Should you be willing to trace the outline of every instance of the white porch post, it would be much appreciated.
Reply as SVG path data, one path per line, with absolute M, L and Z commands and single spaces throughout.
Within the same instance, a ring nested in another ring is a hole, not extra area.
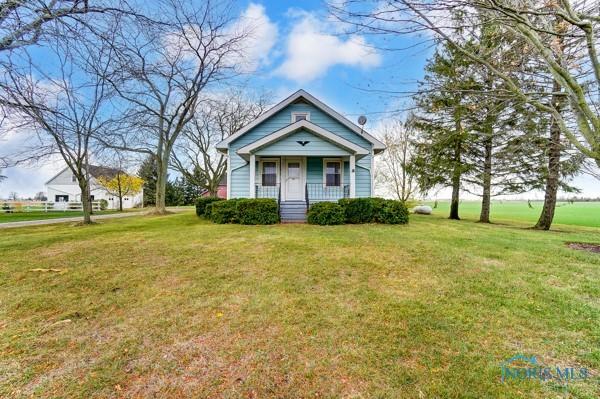
M 350 174 L 350 183 L 349 192 L 350 198 L 355 198 L 355 155 L 353 154 L 351 155 L 350 156 L 349 164 Z
M 256 175 L 255 171 L 256 165 L 255 155 L 251 153 L 249 162 L 250 164 L 250 177 L 249 182 L 250 180 L 249 187 L 250 191 L 249 192 L 249 197 L 251 198 L 255 198 L 256 191 L 255 184 L 255 179 Z

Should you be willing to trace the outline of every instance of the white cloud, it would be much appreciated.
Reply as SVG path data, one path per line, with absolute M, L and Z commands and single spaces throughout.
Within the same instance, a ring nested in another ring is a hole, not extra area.
M 233 40 L 232 45 L 227 47 L 232 51 L 224 58 L 224 63 L 240 72 L 253 72 L 261 66 L 269 64 L 271 51 L 277 41 L 278 31 L 277 25 L 270 20 L 265 11 L 264 6 L 251 3 L 232 24 L 225 29 L 222 36 L 215 46 L 220 45 L 220 40 L 224 43 L 229 40 Z M 171 32 L 164 37 L 166 56 L 170 59 L 180 59 L 194 63 L 199 61 L 194 49 L 199 47 L 200 37 L 207 42 L 203 45 L 208 45 L 208 41 L 213 40 L 207 35 L 203 35 L 201 26 L 193 24 L 185 26 L 182 32 Z M 215 62 L 219 55 L 216 51 L 211 61 Z
M 363 68 L 378 66 L 381 62 L 381 56 L 377 51 L 369 47 L 363 36 L 353 35 L 344 40 L 334 34 L 338 28 L 329 21 L 321 21 L 311 14 L 304 12 L 296 12 L 299 16 L 299 20 L 288 36 L 286 46 L 286 59 L 276 72 L 277 74 L 298 82 L 307 82 L 324 75 L 328 69 L 336 65 L 357 66 Z
M 250 71 L 254 70 L 263 65 L 268 65 L 270 62 L 270 53 L 277 40 L 278 34 L 278 30 L 277 25 L 270 20 L 265 11 L 265 7 L 258 4 L 250 3 L 247 9 L 241 15 L 234 25 L 233 30 L 235 32 L 247 34 L 247 38 L 243 41 L 240 58 L 245 70 Z

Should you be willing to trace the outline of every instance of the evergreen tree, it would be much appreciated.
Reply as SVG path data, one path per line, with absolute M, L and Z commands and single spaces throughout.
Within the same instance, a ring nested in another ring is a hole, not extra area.
M 437 186 L 448 186 L 452 188 L 452 196 L 449 218 L 459 220 L 459 202 L 462 178 L 466 174 L 470 173 L 470 166 L 464 159 L 474 138 L 469 129 L 465 127 L 466 116 L 470 111 L 462 93 L 471 91 L 476 83 L 468 73 L 470 61 L 448 46 L 441 46 L 426 66 L 426 76 L 420 88 L 421 94 L 415 98 L 420 111 L 415 120 L 415 125 L 421 132 L 421 140 L 417 147 L 417 153 L 411 169 L 418 177 L 419 185 L 422 192 L 427 192 Z
M 140 178 L 144 180 L 144 187 L 143 185 L 144 195 L 143 202 L 144 206 L 154 206 L 156 199 L 156 184 L 158 176 L 158 172 L 157 168 L 156 163 L 153 156 L 148 156 L 142 163 L 139 169 L 137 174 Z

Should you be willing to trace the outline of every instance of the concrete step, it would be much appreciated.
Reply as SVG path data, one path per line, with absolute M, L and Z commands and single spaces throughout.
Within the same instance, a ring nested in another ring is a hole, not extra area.
M 301 200 L 295 200 L 293 201 L 284 201 L 280 203 L 280 214 L 282 223 L 306 223 L 306 213 L 307 211 L 306 202 Z

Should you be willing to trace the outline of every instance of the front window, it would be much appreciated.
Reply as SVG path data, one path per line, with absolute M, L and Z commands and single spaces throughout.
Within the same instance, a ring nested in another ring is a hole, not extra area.
M 276 186 L 277 182 L 277 163 L 273 161 L 264 161 L 262 164 L 262 186 Z
M 326 164 L 326 186 L 341 186 L 341 161 L 327 161 Z

